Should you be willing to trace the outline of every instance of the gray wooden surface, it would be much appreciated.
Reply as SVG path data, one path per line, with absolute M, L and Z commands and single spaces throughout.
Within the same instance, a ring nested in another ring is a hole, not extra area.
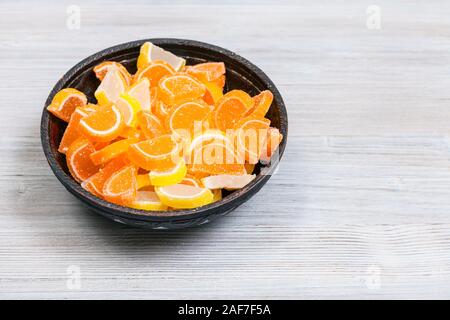
M 450 2 L 444 1 L 282 1 L 277 5 L 269 1 L 219 1 L 178 1 L 166 6 L 163 1 L 39 1 L 2 0 L 0 4 L 0 198 L 0 298 L 309 298 L 450 298 L 450 19 Z M 113 223 L 88 211 L 64 189 L 50 171 L 41 149 L 39 134 L 40 114 L 48 92 L 63 73 L 84 57 L 111 45 L 147 37 L 174 37 L 196 39 L 228 48 L 246 57 L 262 68 L 277 84 L 288 106 L 290 131 L 287 149 L 279 171 L 254 198 L 230 215 L 202 228 L 165 233 L 140 230 Z M 81 29 L 70 30 L 67 26 L 67 7 L 72 3 L 81 9 Z M 381 9 L 381 30 L 366 27 L 367 7 L 374 4 Z

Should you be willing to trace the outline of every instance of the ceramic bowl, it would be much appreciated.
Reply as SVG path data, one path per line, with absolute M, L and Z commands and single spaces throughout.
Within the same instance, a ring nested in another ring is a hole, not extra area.
M 45 108 L 50 104 L 55 94 L 60 90 L 67 87 L 73 87 L 85 93 L 89 101 L 95 102 L 94 92 L 99 84 L 99 80 L 95 76 L 93 68 L 102 61 L 109 60 L 120 62 L 133 74 L 136 70 L 136 62 L 140 47 L 145 41 L 149 41 L 186 59 L 188 65 L 211 61 L 223 61 L 226 66 L 226 82 L 224 90 L 241 89 L 253 96 L 259 92 L 268 89 L 273 93 L 274 99 L 267 116 L 271 121 L 271 126 L 278 128 L 284 137 L 279 147 L 278 154 L 280 160 L 287 144 L 288 119 L 286 109 L 282 97 L 274 84 L 264 72 L 247 60 L 232 52 L 217 46 L 196 41 L 179 39 L 146 39 L 122 44 L 103 50 L 84 59 L 67 72 L 56 84 L 51 91 L 44 106 L 41 123 L 41 137 L 43 149 L 49 164 L 55 175 L 68 191 L 80 200 L 92 210 L 114 221 L 128 225 L 156 229 L 178 229 L 207 223 L 232 211 L 245 202 L 258 192 L 269 179 L 276 167 L 276 163 L 264 166 L 258 164 L 255 169 L 256 177 L 251 183 L 239 190 L 224 193 L 223 200 L 195 209 L 158 212 L 138 210 L 109 203 L 85 191 L 70 175 L 66 163 L 65 156 L 57 151 L 63 133 L 66 127 L 66 123 L 47 112 Z

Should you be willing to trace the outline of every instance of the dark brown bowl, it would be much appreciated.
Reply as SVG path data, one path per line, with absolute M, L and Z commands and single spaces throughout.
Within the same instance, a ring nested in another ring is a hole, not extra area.
M 122 44 L 103 50 L 86 58 L 72 68 L 59 80 L 50 93 L 45 104 L 45 108 L 50 104 L 55 94 L 60 90 L 67 87 L 73 87 L 85 93 L 89 101 L 95 102 L 94 92 L 99 83 L 92 70 L 94 66 L 105 60 L 110 60 L 120 62 L 133 74 L 136 70 L 136 60 L 138 56 L 140 47 L 146 40 L 187 59 L 187 64 L 194 64 L 209 61 L 223 61 L 226 66 L 226 80 L 225 91 L 236 89 L 243 89 L 252 96 L 265 89 L 269 90 L 274 94 L 274 99 L 267 116 L 271 121 L 271 125 L 278 128 L 284 137 L 279 147 L 278 153 L 280 160 L 287 142 L 288 121 L 286 109 L 282 97 L 274 84 L 265 73 L 247 60 L 232 52 L 210 44 L 189 40 L 164 38 L 140 40 Z M 44 152 L 51 168 L 58 179 L 68 190 L 90 208 L 100 214 L 115 221 L 129 225 L 155 229 L 171 229 L 182 228 L 204 224 L 235 209 L 259 191 L 262 186 L 267 182 L 276 167 L 277 163 L 267 166 L 257 165 L 255 169 L 257 176 L 253 181 L 242 189 L 225 194 L 222 200 L 196 209 L 161 212 L 153 212 L 138 210 L 109 203 L 85 191 L 71 176 L 66 165 L 65 156 L 57 151 L 66 124 L 43 109 L 41 124 L 41 139 Z

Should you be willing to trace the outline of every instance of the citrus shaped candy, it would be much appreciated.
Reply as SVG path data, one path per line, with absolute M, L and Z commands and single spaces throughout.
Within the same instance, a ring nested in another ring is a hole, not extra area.
M 225 132 L 228 129 L 234 129 L 236 124 L 253 106 L 253 101 L 251 97 L 245 92 L 241 90 L 232 90 L 224 95 L 222 98 L 220 98 L 216 105 L 214 118 L 216 127 L 217 128 Z
M 251 116 L 243 119 L 238 122 L 236 127 L 237 143 L 237 148 L 240 152 L 240 153 L 244 154 L 245 158 L 249 163 L 254 164 L 258 162 L 263 147 L 266 141 L 267 137 L 267 132 L 269 128 L 270 124 L 270 120 L 256 116 Z
M 147 78 L 150 84 L 150 88 L 157 86 L 161 78 L 167 75 L 172 75 L 176 73 L 172 66 L 166 62 L 161 60 L 157 60 L 152 62 L 142 69 L 138 70 L 134 77 L 134 82 L 138 82 L 143 78 Z
M 129 161 L 124 157 L 117 157 L 109 162 L 102 168 L 96 173 L 87 179 L 83 181 L 81 185 L 84 189 L 93 194 L 99 197 L 103 197 L 103 187 L 107 179 L 112 175 L 127 165 L 129 165 Z
M 54 97 L 51 103 L 47 108 L 47 110 L 57 117 L 66 122 L 69 122 L 71 116 L 77 107 L 87 106 L 87 99 L 84 93 L 72 88 L 65 88 L 58 92 Z
M 114 142 L 103 148 L 97 151 L 93 152 L 90 156 L 91 159 L 94 164 L 99 165 L 103 164 L 125 153 L 128 149 L 131 144 L 138 142 L 137 138 L 128 138 L 130 139 L 125 139 Z
M 131 76 L 125 67 L 121 64 L 117 62 L 111 61 L 105 61 L 95 66 L 93 70 L 97 78 L 101 81 L 103 80 L 107 72 L 115 69 L 119 71 L 123 77 L 126 82 L 127 86 L 131 84 Z
M 261 151 L 260 157 L 260 161 L 263 163 L 268 163 L 281 142 L 283 138 L 283 136 L 279 131 L 277 128 L 270 127 L 268 131 L 266 142 L 263 147 Z
M 187 67 L 186 72 L 194 76 L 200 80 L 209 82 L 217 79 L 224 74 L 226 70 L 224 62 L 208 62 L 206 63 L 202 63 Z
M 180 145 L 173 139 L 171 135 L 163 135 L 152 139 L 143 141 L 131 145 L 128 151 L 128 156 L 130 160 L 138 166 L 146 170 L 164 170 L 173 167 L 174 160 L 178 160 L 178 154 L 180 151 Z
M 164 170 L 151 170 L 149 173 L 150 184 L 154 186 L 164 186 L 176 184 L 181 182 L 186 175 L 187 171 L 186 165 L 184 160 L 181 157 L 178 162 L 171 168 Z
M 163 77 L 159 82 L 159 93 L 162 101 L 166 104 L 170 106 L 178 105 L 184 102 L 197 99 L 202 97 L 205 93 L 206 89 L 204 85 L 199 81 L 195 78 L 186 74 L 180 73 L 176 73 L 178 74 Z
M 126 166 L 113 174 L 108 178 L 104 184 L 102 194 L 106 200 L 120 205 L 126 205 L 132 203 L 135 199 L 137 188 L 136 174 L 136 170 L 134 166 Z
M 93 144 L 88 140 L 84 138 L 79 138 L 72 143 L 67 151 L 66 156 L 66 160 L 68 168 L 71 174 L 76 181 L 81 182 L 87 179 L 91 176 L 98 172 L 100 168 L 91 161 L 90 156 L 95 150 Z
M 94 141 L 108 141 L 113 139 L 117 137 L 121 132 L 124 126 L 123 119 L 122 115 L 118 108 L 114 105 L 106 105 L 104 106 L 100 106 L 93 112 L 87 116 L 80 120 L 80 131 L 90 139 Z
M 66 153 L 71 143 L 75 141 L 81 134 L 79 130 L 79 123 L 83 117 L 87 116 L 88 114 L 82 107 L 78 107 L 72 114 L 69 122 L 65 130 L 58 149 L 59 153 Z
M 156 187 L 155 190 L 161 202 L 171 207 L 179 209 L 190 208 L 194 208 L 206 205 L 212 203 L 214 198 L 213 194 L 209 189 L 205 188 L 200 188 L 187 185 L 183 184 L 175 184 L 175 185 L 160 187 Z
M 241 175 L 246 173 L 242 159 L 234 152 L 234 148 L 232 145 L 223 143 L 217 143 L 213 142 L 202 146 L 194 150 L 190 166 L 190 171 L 192 172 L 208 174 L 212 175 L 225 174 Z
M 255 116 L 264 117 L 267 113 L 270 107 L 273 100 L 273 94 L 268 90 L 264 90 L 259 94 L 253 97 L 254 106 L 249 110 L 248 114 L 251 115 Z
M 166 62 L 172 66 L 172 68 L 178 71 L 184 66 L 186 61 L 182 58 L 175 55 L 174 54 L 159 47 L 150 42 L 145 42 L 141 47 L 137 62 L 137 68 L 142 69 L 151 62 L 157 60 L 162 60 Z
M 134 200 L 130 205 L 130 207 L 137 209 L 151 211 L 164 211 L 168 209 L 168 206 L 162 203 L 156 193 L 151 191 L 137 191 L 136 196 Z
M 181 136 L 188 136 L 189 140 L 191 140 L 194 134 L 194 131 L 197 130 L 201 133 L 203 131 L 204 123 L 208 120 L 211 108 L 200 100 L 198 101 L 194 101 L 186 102 L 177 107 L 174 107 L 169 113 L 167 117 L 167 128 L 172 132 Z

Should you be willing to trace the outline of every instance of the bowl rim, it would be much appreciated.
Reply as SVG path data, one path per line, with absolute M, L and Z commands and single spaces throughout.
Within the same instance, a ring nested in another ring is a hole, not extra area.
M 167 211 L 146 211 L 118 205 L 106 201 L 93 195 L 87 191 L 61 168 L 55 157 L 50 144 L 49 124 L 51 116 L 46 109 L 57 92 L 71 83 L 79 73 L 85 72 L 87 67 L 97 64 L 100 59 L 104 59 L 108 56 L 132 49 L 139 48 L 144 42 L 149 41 L 159 46 L 170 45 L 193 47 L 225 55 L 243 65 L 256 75 L 273 94 L 278 106 L 280 115 L 280 129 L 283 133 L 283 139 L 278 148 L 279 159 L 280 161 L 286 147 L 288 132 L 288 119 L 286 107 L 280 93 L 270 78 L 260 69 L 248 60 L 231 51 L 215 45 L 194 40 L 171 38 L 149 38 L 123 43 L 104 49 L 89 56 L 79 62 L 63 75 L 51 90 L 43 108 L 41 120 L 41 141 L 44 153 L 54 174 L 67 190 L 87 205 L 94 206 L 95 209 L 111 215 L 131 220 L 154 222 L 163 222 L 179 220 L 187 220 L 205 217 L 215 213 L 222 207 L 224 212 L 245 202 L 259 190 L 270 178 L 278 166 L 278 162 L 267 168 L 264 174 L 259 173 L 250 183 L 243 188 L 235 191 L 219 201 L 198 208 Z

